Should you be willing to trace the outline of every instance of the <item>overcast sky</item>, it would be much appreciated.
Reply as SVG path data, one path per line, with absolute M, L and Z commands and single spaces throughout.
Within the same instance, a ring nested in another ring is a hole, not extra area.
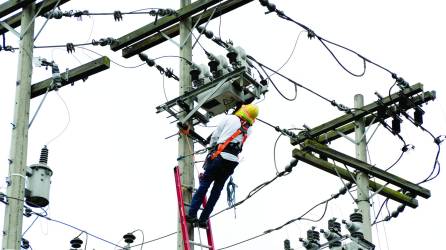
M 177 156 L 177 137 L 166 138 L 178 132 L 176 126 L 166 113 L 156 114 L 155 107 L 178 96 L 178 82 L 162 77 L 157 70 L 146 65 L 133 69 L 124 68 L 112 63 L 110 69 L 69 86 L 48 94 L 29 132 L 28 165 L 38 162 L 41 148 L 47 144 L 50 151 L 48 164 L 53 171 L 48 217 L 61 221 L 119 245 L 124 234 L 138 229 L 142 230 L 147 241 L 176 231 L 177 206 L 173 174 Z M 423 106 L 425 125 L 435 136 L 446 133 L 444 66 L 446 37 L 444 31 L 445 19 L 441 1 L 296 1 L 274 0 L 275 5 L 289 16 L 311 28 L 320 36 L 355 50 L 369 59 L 391 70 L 412 84 L 422 82 L 426 90 L 437 90 L 437 100 Z M 278 179 L 234 210 L 226 211 L 212 219 L 215 244 L 217 249 L 245 240 L 300 216 L 316 204 L 336 193 L 343 185 L 339 178 L 300 162 L 291 174 Z M 310 40 L 302 33 L 292 56 L 280 72 L 327 98 L 353 108 L 354 94 L 364 94 L 365 104 L 376 101 L 375 91 L 386 97 L 394 81 L 387 72 L 369 63 L 364 77 L 354 77 L 342 69 L 323 46 L 316 39 Z M 249 4 L 210 22 L 208 28 L 226 40 L 230 40 L 260 61 L 273 68 L 278 68 L 287 60 L 302 29 L 296 25 L 279 18 L 274 14 L 264 15 L 265 9 L 256 0 Z M 396 218 L 373 228 L 373 241 L 378 249 L 438 249 L 441 244 L 446 220 L 443 202 L 446 192 L 445 178 L 443 174 L 422 186 L 431 190 L 432 197 L 428 199 L 418 198 L 419 208 L 408 208 Z M 150 15 L 126 15 L 121 22 L 115 22 L 112 16 L 101 16 L 50 20 L 36 41 L 36 45 L 83 43 L 107 37 L 118 38 L 154 20 Z M 287 101 L 270 85 L 264 100 L 259 102 L 260 118 L 282 128 L 313 127 L 344 114 L 323 100 L 299 87 L 296 101 Z M 235 171 L 234 180 L 238 186 L 236 196 L 239 202 L 254 188 L 275 176 L 274 147 L 278 132 L 257 121 L 242 153 L 242 161 Z M 290 238 L 293 249 L 301 249 L 299 237 L 306 238 L 306 232 L 312 225 L 326 230 L 329 218 L 348 219 L 356 205 L 347 194 L 329 203 L 325 217 L 318 223 L 298 221 L 279 230 L 230 249 L 283 249 L 283 239 Z M 10 144 L 18 53 L 1 51 L 0 118 L 0 137 L 3 143 L 0 149 L 0 191 L 5 192 Z M 413 182 L 422 181 L 432 170 L 437 149 L 430 136 L 403 118 L 401 137 L 416 148 L 406 153 L 391 172 Z M 55 249 L 70 249 L 69 241 L 81 233 L 73 228 L 39 218 L 25 235 L 34 250 Z M 73 0 L 62 6 L 62 10 L 87 10 L 94 12 L 130 11 L 155 7 L 178 9 L 180 1 L 106 1 Z M 403 145 L 399 139 L 380 126 L 368 145 L 370 163 L 384 169 L 397 160 Z M 71 55 L 63 49 L 34 49 L 34 56 L 54 60 L 62 71 L 96 59 L 98 55 L 79 48 Z M 139 58 L 123 59 L 120 52 L 112 52 L 108 47 L 86 47 L 124 66 L 141 65 Z M 278 143 L 275 157 L 279 171 L 292 159 L 289 139 L 282 137 Z M 150 58 L 178 55 L 179 50 L 174 43 L 166 42 L 145 52 Z M 349 70 L 358 73 L 362 72 L 362 62 L 357 56 L 332 48 Z M 144 245 L 142 249 L 176 249 L 176 235 Z M 354 157 L 355 145 L 342 137 L 329 146 Z M 292 84 L 276 75 L 273 79 L 280 91 L 290 99 L 295 95 Z M 225 55 L 226 51 L 203 37 L 199 40 L 205 49 L 217 55 Z M 89 236 L 87 249 L 114 249 L 114 246 Z M 157 60 L 160 66 L 172 68 L 178 76 L 179 59 L 169 57 Z M 50 77 L 52 71 L 34 67 L 33 83 Z M 205 138 L 221 118 L 217 116 L 210 121 L 207 127 L 197 127 L 197 131 Z M 197 45 L 193 51 L 194 63 L 207 63 L 203 50 Z M 384 200 L 383 196 L 375 195 L 371 209 L 373 218 Z M 323 205 L 304 217 L 316 220 L 324 213 Z M 214 211 L 226 209 L 226 192 L 223 193 Z M 17 38 L 7 32 L 6 45 L 18 46 Z M 42 97 L 31 100 L 31 116 L 35 113 Z M 24 219 L 23 230 L 27 229 L 36 216 Z M 39 16 L 36 26 L 36 33 L 45 20 Z M 400 204 L 389 201 L 390 213 Z M 142 235 L 138 230 L 136 242 L 143 242 Z M 3 221 L 4 206 L 0 206 L 0 221 Z M 201 163 L 196 163 L 195 174 L 201 169 Z M 200 161 L 205 156 L 199 155 L 195 160 Z M 388 215 L 385 207 L 382 216 Z M 444 153 L 439 160 L 444 161 Z

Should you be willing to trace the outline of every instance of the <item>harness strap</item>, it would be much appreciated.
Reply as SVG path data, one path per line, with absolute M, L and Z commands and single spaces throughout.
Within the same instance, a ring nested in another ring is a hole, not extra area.
M 215 159 L 220 153 L 224 151 L 224 150 L 228 145 L 230 143 L 239 135 L 243 133 L 242 145 L 243 145 L 247 138 L 247 130 L 248 128 L 244 126 L 243 122 L 242 121 L 242 126 L 236 131 L 223 143 L 218 145 L 217 150 L 210 156 L 211 160 Z

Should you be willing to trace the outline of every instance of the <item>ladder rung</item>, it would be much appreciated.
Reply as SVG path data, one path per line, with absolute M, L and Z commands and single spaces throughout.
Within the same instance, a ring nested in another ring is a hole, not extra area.
M 211 249 L 211 246 L 206 245 L 196 242 L 190 241 L 190 244 L 206 248 Z

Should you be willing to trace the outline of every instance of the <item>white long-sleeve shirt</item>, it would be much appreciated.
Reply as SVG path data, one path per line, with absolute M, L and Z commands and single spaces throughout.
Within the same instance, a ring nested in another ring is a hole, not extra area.
M 219 124 L 211 136 L 210 143 L 211 147 L 212 146 L 223 143 L 237 131 L 241 126 L 240 118 L 234 115 L 227 115 Z M 221 152 L 222 158 L 228 160 L 238 162 L 238 156 L 225 152 Z M 243 137 L 242 133 L 232 140 L 232 143 L 242 143 Z M 247 132 L 249 136 L 251 132 L 251 127 L 249 127 Z

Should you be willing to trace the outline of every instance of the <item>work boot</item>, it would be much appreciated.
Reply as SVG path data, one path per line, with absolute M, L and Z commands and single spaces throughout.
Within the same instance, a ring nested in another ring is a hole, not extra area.
M 208 221 L 209 220 L 202 221 L 204 220 L 198 220 L 198 227 L 200 228 L 207 229 Z
M 197 217 L 193 217 L 189 215 L 186 215 L 186 222 L 191 223 L 189 224 L 193 225 L 198 222 L 198 221 Z

